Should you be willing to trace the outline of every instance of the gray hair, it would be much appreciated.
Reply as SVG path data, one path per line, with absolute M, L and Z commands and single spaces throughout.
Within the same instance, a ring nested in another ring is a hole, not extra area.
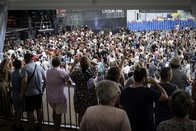
M 106 105 L 110 104 L 112 97 L 116 96 L 116 95 L 120 94 L 120 89 L 117 83 L 109 80 L 103 80 L 101 81 L 97 84 L 96 91 L 97 98 L 99 103 L 105 105 Z

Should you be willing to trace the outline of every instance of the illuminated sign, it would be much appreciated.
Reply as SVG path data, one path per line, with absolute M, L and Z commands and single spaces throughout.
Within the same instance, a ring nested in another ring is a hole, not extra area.
M 104 14 L 107 13 L 123 13 L 123 10 L 117 10 L 111 9 L 113 10 L 102 10 L 103 15 Z

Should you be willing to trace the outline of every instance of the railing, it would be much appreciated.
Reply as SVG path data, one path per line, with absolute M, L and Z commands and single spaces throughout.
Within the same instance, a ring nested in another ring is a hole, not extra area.
M 65 88 L 64 93 L 66 94 L 67 102 L 67 113 L 62 115 L 62 120 L 61 127 L 69 128 L 73 129 L 77 129 L 79 128 L 77 118 L 78 117 L 74 110 L 73 98 L 74 90 L 74 86 L 69 86 Z M 42 98 L 43 104 L 42 109 L 43 107 L 43 124 L 46 125 L 53 125 L 52 113 L 52 109 L 48 103 L 46 99 L 46 94 L 44 93 Z M 22 116 L 22 120 L 25 121 L 27 121 L 27 115 L 25 111 Z

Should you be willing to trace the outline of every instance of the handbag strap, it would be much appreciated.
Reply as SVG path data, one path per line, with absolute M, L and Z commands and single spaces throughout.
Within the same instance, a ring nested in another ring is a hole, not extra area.
M 28 84 L 33 76 L 34 76 L 37 65 L 38 64 L 36 64 L 33 72 L 31 76 L 27 82 L 27 86 Z M 39 92 L 41 95 L 42 93 L 41 89 L 36 86 L 36 88 Z
M 6 87 L 6 90 L 9 91 L 10 91 L 10 87 L 9 86 L 5 80 L 2 80 L 2 81 Z
M 37 65 L 36 63 L 35 66 L 35 67 L 33 72 L 29 79 L 28 78 L 27 84 L 27 86 L 34 75 Z

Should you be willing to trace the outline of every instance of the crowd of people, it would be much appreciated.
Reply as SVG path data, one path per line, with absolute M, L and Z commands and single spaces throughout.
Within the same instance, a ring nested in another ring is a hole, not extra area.
M 14 129 L 21 130 L 22 127 L 20 121 L 22 112 L 26 111 L 29 124 L 29 130 L 41 130 L 42 114 L 42 96 L 44 89 L 46 92 L 47 100 L 52 108 L 53 112 L 53 118 L 55 130 L 59 130 L 61 122 L 61 115 L 67 111 L 67 100 L 64 91 L 65 85 L 75 84 L 74 95 L 74 108 L 76 113 L 78 113 L 78 120 L 81 131 L 88 131 L 93 130 L 98 131 L 111 130 L 115 129 L 119 131 L 152 131 L 177 130 L 181 131 L 185 129 L 188 131 L 196 130 L 194 122 L 196 114 L 196 106 L 191 102 L 194 101 L 196 85 L 195 79 L 196 55 L 196 33 L 194 29 L 186 28 L 170 30 L 170 31 L 163 30 L 147 31 L 130 31 L 126 29 L 122 29 L 115 33 L 111 31 L 104 31 L 94 32 L 91 30 L 81 28 L 70 32 L 61 32 L 57 35 L 52 34 L 44 35 L 39 35 L 35 38 L 15 43 L 6 39 L 4 49 L 4 58 L 0 65 L 0 94 L 3 101 L 1 101 L 0 116 L 8 117 L 13 115 L 12 114 L 9 96 L 11 96 L 14 109 Z M 34 110 L 37 114 L 37 125 L 35 125 L 35 121 Z M 189 115 L 192 120 L 187 117 Z

